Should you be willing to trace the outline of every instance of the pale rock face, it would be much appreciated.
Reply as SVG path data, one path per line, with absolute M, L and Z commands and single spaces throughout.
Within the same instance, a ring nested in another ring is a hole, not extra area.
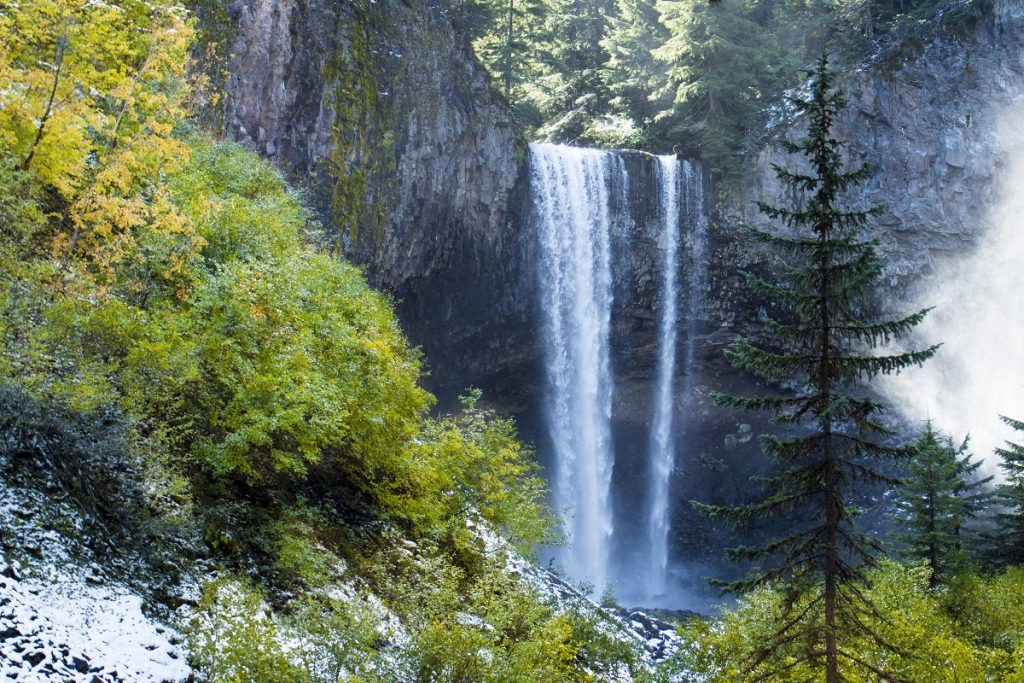
M 849 149 L 851 158 L 860 158 L 872 164 L 877 172 L 866 185 L 864 204 L 884 204 L 888 210 L 876 221 L 892 292 L 881 292 L 888 301 L 948 258 L 955 258 L 974 245 L 985 231 L 1000 171 L 1007 161 L 999 143 L 999 119 L 1024 97 L 1024 3 L 1013 0 L 996 4 L 994 15 L 983 18 L 967 35 L 958 38 L 939 35 L 917 48 L 894 49 L 880 55 L 844 83 L 851 106 L 836 128 L 839 136 L 853 141 Z M 789 156 L 777 145 L 767 145 L 754 159 L 756 171 L 746 195 L 772 203 L 784 203 L 781 189 L 771 171 L 771 163 L 791 163 Z M 763 222 L 752 204 L 742 207 L 742 218 L 753 223 Z

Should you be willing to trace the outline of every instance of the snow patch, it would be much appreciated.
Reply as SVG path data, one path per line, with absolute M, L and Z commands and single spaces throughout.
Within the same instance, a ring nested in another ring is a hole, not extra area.
M 21 578 L 16 566 L 3 566 L 0 578 L 0 678 L 27 683 L 56 680 L 89 683 L 95 681 L 177 682 L 187 678 L 190 671 L 183 654 L 176 645 L 181 639 L 175 631 L 152 620 L 143 613 L 141 597 L 118 585 L 93 585 L 74 575 L 44 582 Z

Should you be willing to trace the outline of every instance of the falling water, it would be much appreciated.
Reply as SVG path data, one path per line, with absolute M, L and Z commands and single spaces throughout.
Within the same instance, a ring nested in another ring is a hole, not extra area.
M 609 497 L 613 460 L 610 426 L 612 391 L 609 339 L 612 292 L 610 238 L 614 187 L 625 187 L 625 167 L 621 159 L 607 152 L 536 143 L 531 146 L 531 190 L 534 198 L 539 238 L 539 270 L 547 378 L 546 414 L 554 451 L 553 490 L 556 508 L 565 513 L 568 547 L 564 559 L 571 577 L 591 580 L 599 591 L 608 584 L 609 541 L 614 528 Z
M 686 160 L 681 162 L 673 156 L 660 156 L 659 161 L 659 196 L 662 305 L 659 317 L 659 352 L 649 455 L 648 539 L 649 549 L 646 595 L 649 604 L 653 605 L 665 597 L 668 586 L 668 548 L 671 523 L 670 484 L 675 467 L 676 439 L 681 430 L 674 424 L 676 362 L 679 292 L 677 280 L 680 260 L 680 232 L 684 224 L 687 228 L 687 272 L 685 291 L 687 319 L 681 393 L 685 402 L 690 397 L 695 373 L 696 326 L 699 316 L 701 292 L 706 278 L 707 217 L 704 208 L 703 179 L 699 169 Z
M 673 433 L 674 383 L 676 352 L 678 290 L 677 279 L 680 220 L 679 161 L 674 155 L 658 157 L 660 215 L 661 227 L 660 244 L 662 275 L 661 310 L 659 316 L 659 351 L 649 458 L 648 532 L 650 549 L 647 594 L 652 597 L 663 594 L 666 588 L 668 560 L 669 504 L 669 484 L 675 462 L 675 441 Z
M 683 162 L 686 215 L 686 224 L 690 227 L 686 246 L 690 265 L 686 281 L 686 308 L 687 314 L 686 347 L 684 365 L 686 372 L 683 383 L 683 394 L 688 400 L 692 398 L 692 389 L 696 376 L 697 366 L 695 362 L 697 335 L 697 324 L 702 316 L 701 302 L 704 288 L 707 283 L 707 271 L 708 230 L 709 218 L 705 204 L 703 171 L 699 164 L 693 165 L 687 161 Z

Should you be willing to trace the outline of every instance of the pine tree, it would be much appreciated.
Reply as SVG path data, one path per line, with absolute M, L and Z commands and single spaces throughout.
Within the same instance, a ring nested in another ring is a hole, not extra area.
M 1008 441 L 1005 446 L 994 451 L 1003 459 L 1000 467 L 1004 474 L 1005 482 L 996 487 L 995 502 L 1007 509 L 1001 513 L 997 516 L 998 526 L 998 536 L 997 559 L 1000 564 L 1024 564 L 1024 445 Z M 1002 420 L 1018 432 L 1024 432 L 1024 421 L 1002 416 Z
M 958 545 L 957 550 L 961 550 L 969 542 L 973 545 L 981 545 L 982 534 L 976 530 L 966 531 L 964 525 L 974 520 L 980 519 L 990 508 L 993 498 L 991 486 L 994 476 L 981 477 L 977 472 L 983 464 L 983 460 L 975 460 L 973 454 L 968 451 L 969 438 L 966 438 L 956 452 L 960 482 L 955 491 L 962 502 L 963 522 L 956 532 Z
M 549 13 L 548 28 L 556 38 L 555 46 L 550 55 L 551 76 L 533 84 L 535 98 L 546 122 L 537 133 L 543 139 L 574 142 L 586 138 L 587 124 L 608 111 L 611 97 L 603 77 L 603 68 L 609 57 L 603 46 L 608 19 L 615 12 L 615 0 L 550 0 L 552 7 Z
M 522 85 L 550 71 L 548 56 L 556 48 L 556 37 L 547 26 L 552 11 L 551 0 L 459 0 L 453 7 L 463 29 L 472 40 L 475 52 L 489 69 L 497 87 L 501 90 L 514 108 L 522 104 Z
M 657 117 L 666 128 L 666 134 L 679 142 L 698 145 L 712 169 L 726 174 L 736 170 L 740 145 L 747 131 L 761 121 L 770 97 L 782 91 L 787 77 L 796 71 L 794 51 L 778 41 L 776 34 L 757 22 L 754 16 L 757 8 L 748 0 L 710 6 L 703 0 L 658 0 L 657 7 L 662 22 L 670 31 L 670 38 L 652 52 L 665 66 L 667 73 L 665 92 L 660 93 L 671 105 Z
M 604 78 L 613 96 L 611 103 L 615 110 L 622 113 L 639 125 L 648 126 L 659 112 L 669 107 L 671 103 L 664 93 L 666 82 L 664 65 L 654 59 L 653 52 L 669 39 L 669 31 L 661 22 L 654 0 L 618 0 L 616 16 L 609 18 L 607 33 L 602 44 L 609 57 L 604 67 Z
M 746 674 L 750 680 L 770 680 L 783 669 L 804 663 L 822 670 L 827 683 L 839 683 L 845 670 L 860 670 L 885 681 L 898 679 L 867 664 L 843 644 L 844 637 L 862 635 L 881 640 L 869 624 L 877 613 L 863 591 L 866 567 L 873 564 L 880 550 L 877 542 L 856 528 L 855 484 L 891 487 L 897 481 L 881 469 L 887 460 L 905 458 L 911 449 L 882 442 L 893 435 L 879 420 L 884 406 L 868 395 L 864 381 L 923 363 L 935 353 L 936 347 L 893 355 L 872 355 L 871 350 L 905 335 L 925 318 L 927 309 L 896 320 L 876 320 L 864 314 L 883 268 L 874 241 L 861 235 L 868 222 L 881 208 L 860 211 L 841 208 L 840 196 L 871 176 L 868 165 L 844 172 L 843 142 L 832 137 L 834 121 L 847 102 L 824 55 L 811 75 L 810 97 L 790 100 L 808 123 L 806 138 L 786 145 L 789 152 L 806 156 L 806 172 L 776 168 L 777 177 L 794 195 L 807 197 L 802 206 L 793 209 L 760 204 L 762 212 L 786 228 L 779 232 L 754 231 L 755 235 L 791 260 L 778 285 L 748 273 L 751 288 L 788 313 L 766 320 L 765 345 L 739 338 L 725 350 L 732 365 L 780 388 L 774 393 L 758 396 L 714 395 L 718 404 L 738 409 L 765 411 L 786 428 L 786 436 L 762 435 L 761 449 L 772 462 L 774 471 L 763 480 L 763 498 L 737 507 L 699 506 L 711 515 L 739 522 L 770 517 L 780 518 L 788 532 L 762 545 L 732 548 L 731 559 L 756 563 L 757 568 L 743 580 L 719 585 L 736 592 L 770 584 L 785 586 L 788 596 L 773 637 L 764 642 Z M 803 643 L 799 660 L 775 665 L 771 655 L 795 643 Z
M 913 456 L 907 466 L 901 493 L 903 500 L 900 507 L 905 516 L 907 532 L 898 535 L 898 539 L 905 545 L 904 554 L 908 559 L 926 562 L 931 571 L 930 586 L 935 587 L 952 572 L 961 567 L 965 561 L 964 541 L 967 536 L 964 524 L 977 515 L 988 495 L 984 488 L 993 477 L 978 478 L 976 472 L 981 464 L 969 453 L 967 439 L 957 448 L 949 436 L 939 434 L 929 422 L 920 438 L 913 445 Z

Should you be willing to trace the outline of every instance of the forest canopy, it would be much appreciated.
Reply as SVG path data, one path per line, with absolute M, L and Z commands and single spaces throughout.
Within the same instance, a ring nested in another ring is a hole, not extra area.
M 611 147 L 630 147 L 663 152 L 675 148 L 690 156 L 703 156 L 713 170 L 734 174 L 740 157 L 782 104 L 785 91 L 802 86 L 801 73 L 827 48 L 839 66 L 857 64 L 883 44 L 907 40 L 921 26 L 939 21 L 953 31 L 981 14 L 985 0 L 970 0 L 949 3 L 935 0 L 721 0 L 452 0 L 453 12 L 471 38 L 474 47 L 530 136 L 552 141 Z

